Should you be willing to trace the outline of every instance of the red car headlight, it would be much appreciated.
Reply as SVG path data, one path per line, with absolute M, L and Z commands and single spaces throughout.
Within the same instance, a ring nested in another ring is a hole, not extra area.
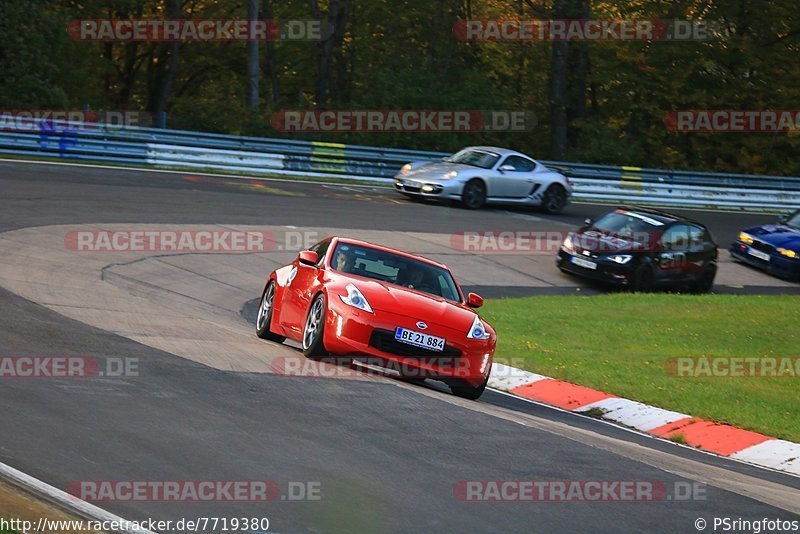
M 485 340 L 491 337 L 485 326 L 480 319 L 478 315 L 476 315 L 472 325 L 466 337 L 470 339 L 474 339 Z
M 374 313 L 370 305 L 364 296 L 355 285 L 351 284 L 346 285 L 347 295 L 340 295 L 341 300 L 346 304 L 369 313 Z

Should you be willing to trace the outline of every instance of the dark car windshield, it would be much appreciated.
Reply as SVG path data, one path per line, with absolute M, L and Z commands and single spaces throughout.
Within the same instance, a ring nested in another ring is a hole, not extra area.
M 785 224 L 800 229 L 800 210 L 799 210 L 790 216 Z
M 393 284 L 423 292 L 455 302 L 460 302 L 460 294 L 452 277 L 448 271 L 431 264 L 397 254 L 359 245 L 344 243 L 338 243 L 331 258 L 331 265 L 334 270 L 344 273 L 357 275 Z
M 645 238 L 650 236 L 664 226 L 662 222 L 642 214 L 620 211 L 616 211 L 603 216 L 592 224 L 593 228 L 602 232 L 616 236 L 630 238 L 635 240 L 639 237 Z
M 482 168 L 489 169 L 493 167 L 499 159 L 499 155 L 493 153 L 476 150 L 463 150 L 445 159 L 444 161 L 451 163 L 465 164 Z

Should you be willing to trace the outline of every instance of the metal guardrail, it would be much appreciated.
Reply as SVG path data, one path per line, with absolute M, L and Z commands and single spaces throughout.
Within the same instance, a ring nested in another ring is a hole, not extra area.
M 401 166 L 411 161 L 436 161 L 449 154 L 441 152 L 419 151 L 321 142 L 236 136 L 189 131 L 109 126 L 94 123 L 82 124 L 37 120 L 15 130 L 0 130 L 0 153 L 45 156 L 68 159 L 139 165 L 166 168 L 217 171 L 249 174 L 300 175 L 390 183 Z M 546 165 L 557 167 L 567 175 L 573 184 L 574 199 L 581 201 L 756 211 L 783 211 L 800 208 L 800 177 L 784 177 L 696 172 L 542 161 Z

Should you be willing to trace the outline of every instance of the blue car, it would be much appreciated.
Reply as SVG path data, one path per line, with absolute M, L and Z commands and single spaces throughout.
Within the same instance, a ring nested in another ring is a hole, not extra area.
M 777 224 L 771 224 L 749 228 L 740 233 L 737 240 L 731 245 L 730 252 L 733 257 L 738 260 L 784 278 L 800 279 L 800 209 L 789 216 L 781 216 Z

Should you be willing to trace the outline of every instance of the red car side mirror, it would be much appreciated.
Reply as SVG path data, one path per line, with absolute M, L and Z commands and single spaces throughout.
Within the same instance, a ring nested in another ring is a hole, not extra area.
M 469 293 L 467 299 L 467 305 L 472 308 L 479 308 L 483 306 L 484 300 L 482 297 L 474 293 Z
M 306 265 L 313 266 L 317 264 L 319 260 L 318 254 L 313 251 L 301 251 L 298 255 L 298 261 L 302 264 Z

